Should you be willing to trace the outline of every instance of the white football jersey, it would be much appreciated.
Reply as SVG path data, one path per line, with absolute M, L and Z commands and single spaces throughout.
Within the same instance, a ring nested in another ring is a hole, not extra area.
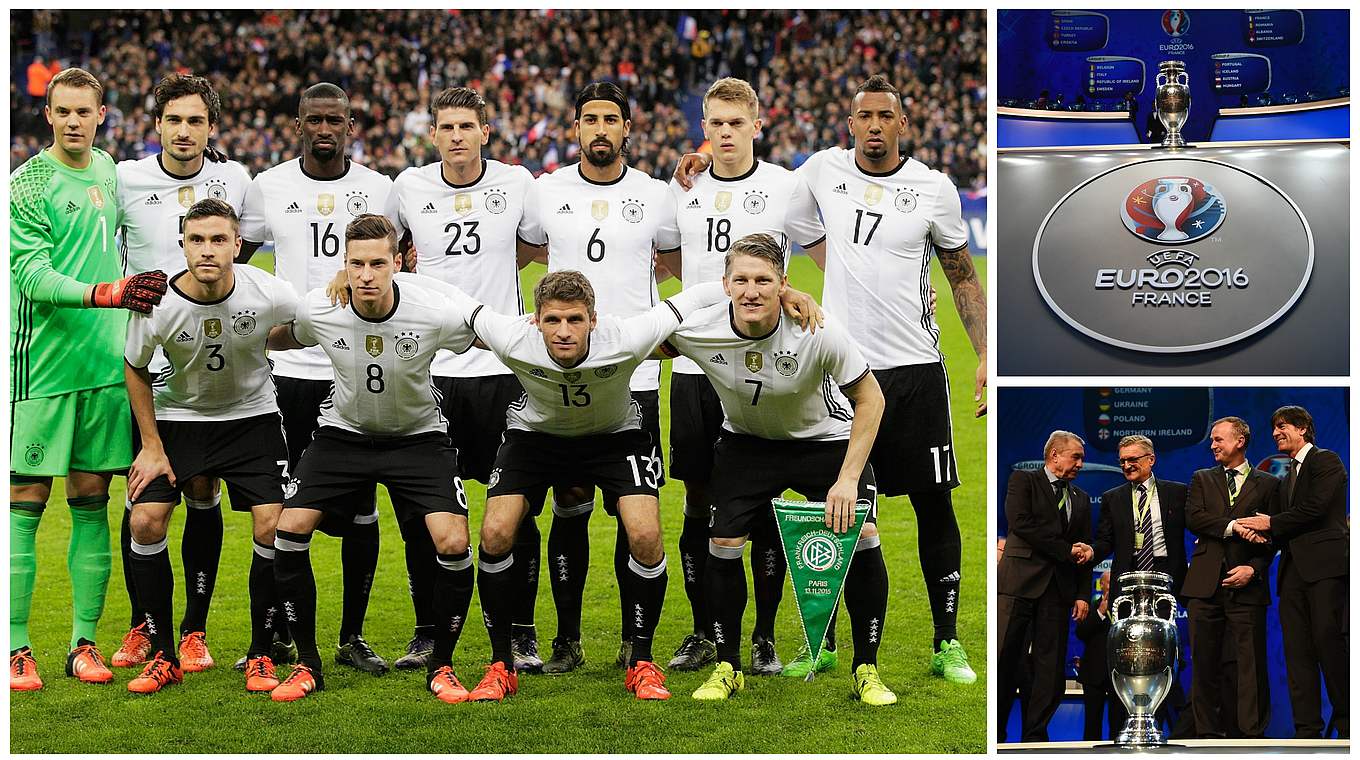
M 430 366 L 438 349 L 466 352 L 475 337 L 467 322 L 476 303 L 451 297 L 449 293 L 422 288 L 407 282 L 394 282 L 396 302 L 389 316 L 372 321 L 357 314 L 351 306 L 332 305 L 323 287 L 308 293 L 300 307 L 293 330 L 296 341 L 306 346 L 318 346 L 334 369 L 335 380 L 331 394 L 320 406 L 319 424 L 371 436 L 403 437 L 430 432 L 448 432 L 448 423 L 439 411 L 438 394 L 431 380 Z
M 526 168 L 483 159 L 481 175 L 469 185 L 457 185 L 445 180 L 441 162 L 406 169 L 396 180 L 388 200 L 387 216 L 411 232 L 417 256 L 417 270 L 422 274 L 450 283 L 478 302 L 506 315 L 524 312 L 516 254 L 516 240 L 524 214 L 525 202 L 533 177 Z M 435 360 L 432 374 L 442 377 L 475 377 L 510 373 L 489 351 L 470 351 L 460 355 L 440 351 Z
M 548 245 L 548 270 L 579 270 L 590 280 L 595 292 L 597 314 L 626 317 L 645 312 L 658 303 L 654 266 L 654 251 L 668 252 L 680 248 L 674 200 L 664 183 L 628 166 L 618 180 L 607 184 L 594 183 L 583 176 L 577 163 L 540 176 L 532 186 L 520 237 L 532 245 Z M 659 389 L 660 366 L 656 363 L 644 363 L 634 371 L 631 388 L 640 392 Z
M 587 355 L 574 367 L 564 368 L 551 357 L 540 329 L 531 322 L 533 315 L 509 316 L 480 307 L 474 316 L 473 326 L 480 340 L 515 372 L 526 392 L 507 410 L 507 427 L 570 437 L 616 432 L 641 427 L 640 409 L 631 396 L 630 381 L 632 372 L 679 326 L 685 315 L 725 299 L 720 285 L 710 285 L 689 290 L 640 314 L 625 319 L 612 315 L 598 315 L 596 328 L 590 333 Z
M 347 162 L 347 171 L 338 178 L 325 181 L 305 174 L 300 158 L 285 162 L 262 173 L 252 182 L 246 200 L 246 215 L 242 218 L 241 235 L 244 240 L 258 242 L 273 240 L 275 244 L 275 273 L 292 285 L 297 292 L 304 293 L 326 285 L 344 265 L 344 231 L 349 222 L 362 213 L 384 213 L 392 184 L 388 177 L 354 162 Z M 320 348 L 300 351 L 279 352 L 274 357 L 274 374 L 297 379 L 332 380 L 331 366 Z
M 816 202 L 803 179 L 788 169 L 758 160 L 749 172 L 740 177 L 728 179 L 718 177 L 710 170 L 697 176 L 691 190 L 687 192 L 673 179 L 669 187 L 677 205 L 678 226 L 681 234 L 682 271 L 681 278 L 685 287 L 722 280 L 727 252 L 734 241 L 751 234 L 767 233 L 782 241 L 787 256 L 792 243 L 807 248 L 822 241 L 826 235 L 817 213 Z M 675 359 L 672 371 L 684 374 L 701 374 L 702 370 L 685 356 Z
M 933 314 L 925 311 L 930 283 L 930 261 L 936 251 L 956 251 L 968 244 L 958 191 L 944 174 L 930 169 L 916 159 L 907 159 L 896 169 L 881 175 L 865 173 L 857 167 L 852 149 L 831 148 L 815 153 L 797 172 L 804 176 L 818 204 L 827 232 L 826 272 L 823 296 L 824 308 L 851 332 L 874 369 L 938 362 L 944 358 L 939 347 L 939 329 Z
M 122 211 L 121 242 L 125 275 L 157 270 L 171 274 L 185 270 L 186 264 L 182 240 L 183 216 L 195 202 L 208 198 L 219 199 L 229 204 L 239 217 L 242 213 L 251 178 L 244 166 L 234 161 L 216 163 L 205 159 L 200 170 L 191 176 L 177 176 L 166 171 L 161 163 L 161 153 L 140 159 L 118 162 L 117 169 L 119 202 Z
M 848 440 L 854 411 L 840 388 L 852 386 L 871 372 L 857 345 L 833 317 L 814 332 L 806 331 L 785 314 L 773 332 L 758 340 L 742 336 L 733 329 L 730 303 L 711 306 L 692 315 L 667 341 L 669 345 L 701 366 L 721 400 L 725 419 L 722 427 L 732 432 L 777 440 Z
M 182 421 L 233 420 L 278 411 L 275 389 L 265 349 L 270 328 L 294 320 L 299 297 L 287 283 L 253 266 L 233 266 L 234 286 L 228 295 L 217 302 L 193 301 L 173 281 L 159 305 L 149 314 L 132 313 L 127 328 L 125 359 L 133 367 L 146 368 L 159 347 L 170 362 L 167 370 L 153 373 L 153 395 L 157 419 Z M 178 281 L 191 276 L 183 272 Z

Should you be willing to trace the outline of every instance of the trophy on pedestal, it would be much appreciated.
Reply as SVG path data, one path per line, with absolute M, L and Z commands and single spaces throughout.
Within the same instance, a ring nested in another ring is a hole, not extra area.
M 1161 144 L 1163 148 L 1179 149 L 1187 146 L 1181 131 L 1188 118 L 1190 106 L 1190 91 L 1184 61 L 1164 61 L 1159 64 L 1159 71 L 1156 77 L 1156 88 L 1154 98 L 1154 105 L 1158 119 L 1166 130 L 1166 134 Z
M 1112 623 L 1107 640 L 1107 653 L 1115 693 L 1127 709 L 1128 717 L 1124 727 L 1113 740 L 1116 745 L 1134 748 L 1166 745 L 1166 740 L 1156 723 L 1155 712 L 1168 695 L 1176 672 L 1179 652 L 1177 627 L 1175 622 L 1177 602 L 1170 592 L 1172 578 L 1165 573 L 1140 571 L 1121 574 L 1118 580 L 1120 595 L 1109 608 Z M 1158 604 L 1163 601 L 1168 603 L 1167 617 L 1158 616 Z

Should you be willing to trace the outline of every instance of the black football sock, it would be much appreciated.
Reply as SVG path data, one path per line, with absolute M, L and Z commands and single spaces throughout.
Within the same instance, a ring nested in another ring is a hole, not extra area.
M 342 598 L 342 617 L 339 632 L 339 641 L 343 646 L 353 634 L 361 636 L 379 555 L 379 532 L 376 505 L 363 496 L 371 512 L 355 517 L 342 541 L 341 554 L 343 587 Z
M 745 569 L 742 559 L 743 548 L 719 546 L 710 542 L 705 575 L 706 593 L 706 606 L 710 620 L 710 639 L 716 644 L 718 661 L 730 663 L 734 670 L 741 671 L 741 625 L 747 600 Z
M 553 509 L 554 514 L 547 543 L 550 575 L 550 584 L 557 613 L 557 638 L 580 641 L 581 635 L 582 598 L 590 559 L 589 518 L 594 505 L 592 500 L 579 505 L 562 507 L 554 502 Z
M 404 543 L 404 550 L 409 589 L 415 615 L 414 636 L 433 638 L 435 616 L 433 610 L 435 595 L 435 586 L 438 567 L 435 548 L 428 529 L 423 520 L 409 520 L 399 525 Z
M 252 561 L 249 572 L 248 583 L 251 624 L 251 640 L 247 653 L 250 658 L 270 655 L 276 626 L 281 620 L 274 567 L 275 548 L 253 541 Z
M 513 606 L 512 600 L 515 584 L 510 571 L 514 563 L 514 556 L 511 551 L 501 555 L 491 555 L 479 547 L 477 580 L 478 592 L 492 649 L 492 662 L 502 662 L 508 671 L 515 669 L 511 645 L 511 621 Z
M 878 535 L 862 538 L 858 541 L 845 582 L 845 597 L 846 607 L 851 619 L 854 652 L 852 670 L 862 664 L 876 664 L 888 601 L 888 577 Z
M 776 617 L 781 600 L 787 566 L 778 537 L 752 535 L 750 563 L 751 563 L 755 606 L 755 623 L 752 636 L 773 641 Z
M 121 523 L 120 534 L 120 541 L 124 580 L 130 603 L 130 619 L 129 630 L 145 623 L 145 615 L 138 604 L 136 588 L 132 564 L 133 557 L 131 548 L 132 540 L 130 521 L 132 507 L 130 503 L 126 503 Z
M 708 622 L 705 611 L 704 600 L 704 570 L 707 564 L 708 544 L 708 525 L 709 517 L 705 508 L 701 516 L 690 516 L 691 508 L 687 505 L 678 544 L 681 563 L 683 586 L 690 605 L 694 633 L 708 638 Z
M 535 606 L 537 598 L 539 578 L 539 566 L 542 548 L 542 536 L 533 514 L 527 512 L 517 531 L 512 552 L 516 557 L 515 567 L 522 584 L 521 590 L 517 592 L 512 624 L 517 628 L 531 632 L 535 624 Z M 526 498 L 533 499 L 532 494 Z
M 631 666 L 640 661 L 652 661 L 652 642 L 663 605 L 667 583 L 666 560 L 664 555 L 656 565 L 646 566 L 630 555 L 626 563 L 626 579 L 630 587 L 627 594 L 631 601 L 631 608 L 629 612 L 629 626 L 623 629 L 626 637 L 630 637 L 632 642 L 631 657 L 627 664 Z
M 158 651 L 167 659 L 177 664 L 177 647 L 170 623 L 172 619 L 173 574 L 167 548 L 168 540 L 163 539 L 157 543 L 145 545 L 133 541 L 131 548 L 134 580 L 140 605 L 144 611 L 147 634 L 151 641 L 153 653 Z
M 961 536 L 949 491 L 929 493 L 914 493 L 909 495 L 917 520 L 919 558 L 926 587 L 934 625 L 934 650 L 938 651 L 941 643 L 957 638 L 957 612 L 959 600 L 961 573 Z
M 634 603 L 634 598 L 630 593 L 631 583 L 628 578 L 630 553 L 627 534 L 622 519 L 616 519 L 616 535 L 614 549 L 614 569 L 619 597 L 619 606 L 621 617 L 621 642 L 629 639 L 628 632 L 632 624 L 632 615 L 630 611 Z
M 466 620 L 474 585 L 474 575 L 471 549 L 466 549 L 461 555 L 437 555 L 438 570 L 436 574 L 434 612 L 436 622 L 433 651 L 427 669 L 432 672 L 440 667 L 452 664 L 452 655 Z
M 180 635 L 205 631 L 221 555 L 224 529 L 220 504 L 221 496 L 220 491 L 203 500 L 185 498 L 185 525 L 181 547 L 181 556 L 185 574 L 186 594 L 186 608 L 180 627 Z
M 275 557 L 274 564 L 277 594 L 284 612 L 286 624 L 297 646 L 299 663 L 306 665 L 319 674 L 321 670 L 321 661 L 316 638 L 316 609 L 317 591 L 310 559 L 310 535 L 277 530 L 275 540 Z

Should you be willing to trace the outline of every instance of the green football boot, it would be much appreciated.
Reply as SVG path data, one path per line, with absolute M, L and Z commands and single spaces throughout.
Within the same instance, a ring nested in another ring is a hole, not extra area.
M 783 667 L 782 675 L 788 677 L 805 678 L 813 670 L 810 650 L 805 646 L 799 650 L 796 658 Z M 838 651 L 824 648 L 819 655 L 816 665 L 815 672 L 820 673 L 834 669 L 838 663 Z
M 974 684 L 977 679 L 976 673 L 971 669 L 966 652 L 957 639 L 942 642 L 940 651 L 933 653 L 931 660 L 931 668 L 933 673 L 952 683 L 961 684 Z

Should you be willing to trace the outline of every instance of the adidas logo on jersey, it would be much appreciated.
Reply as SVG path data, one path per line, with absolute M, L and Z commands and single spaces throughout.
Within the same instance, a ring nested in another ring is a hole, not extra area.
M 193 339 L 191 335 L 185 331 L 181 331 L 176 338 L 176 342 L 181 343 L 191 342 Z
M 558 209 L 557 214 L 571 214 L 572 212 L 570 205 L 569 204 L 564 204 Z
M 350 348 L 346 342 L 343 338 L 338 338 L 332 345 L 332 347 L 337 349 L 344 350 L 350 350 Z
M 289 214 L 295 214 L 303 212 L 300 207 L 296 201 L 291 203 L 285 210 L 284 213 Z
M 65 212 L 68 214 L 72 214 L 78 212 L 78 206 L 69 200 L 65 208 Z
M 145 202 L 145 206 L 154 206 L 159 205 L 163 202 L 159 198 L 157 194 L 152 194 Z
M 833 189 L 834 193 L 842 194 L 846 194 L 848 193 L 845 182 L 840 184 Z
M 424 214 L 432 214 L 437 213 L 437 210 L 432 202 L 429 202 L 422 208 L 421 213 Z
M 701 208 L 701 204 L 698 198 L 694 198 L 686 207 L 688 209 L 696 209 Z
M 537 377 L 542 379 L 546 379 L 547 377 L 546 373 L 542 369 L 535 368 L 530 371 L 531 376 Z
M 728 363 L 722 354 L 716 354 L 710 358 L 709 362 L 715 364 L 715 365 L 728 366 Z

